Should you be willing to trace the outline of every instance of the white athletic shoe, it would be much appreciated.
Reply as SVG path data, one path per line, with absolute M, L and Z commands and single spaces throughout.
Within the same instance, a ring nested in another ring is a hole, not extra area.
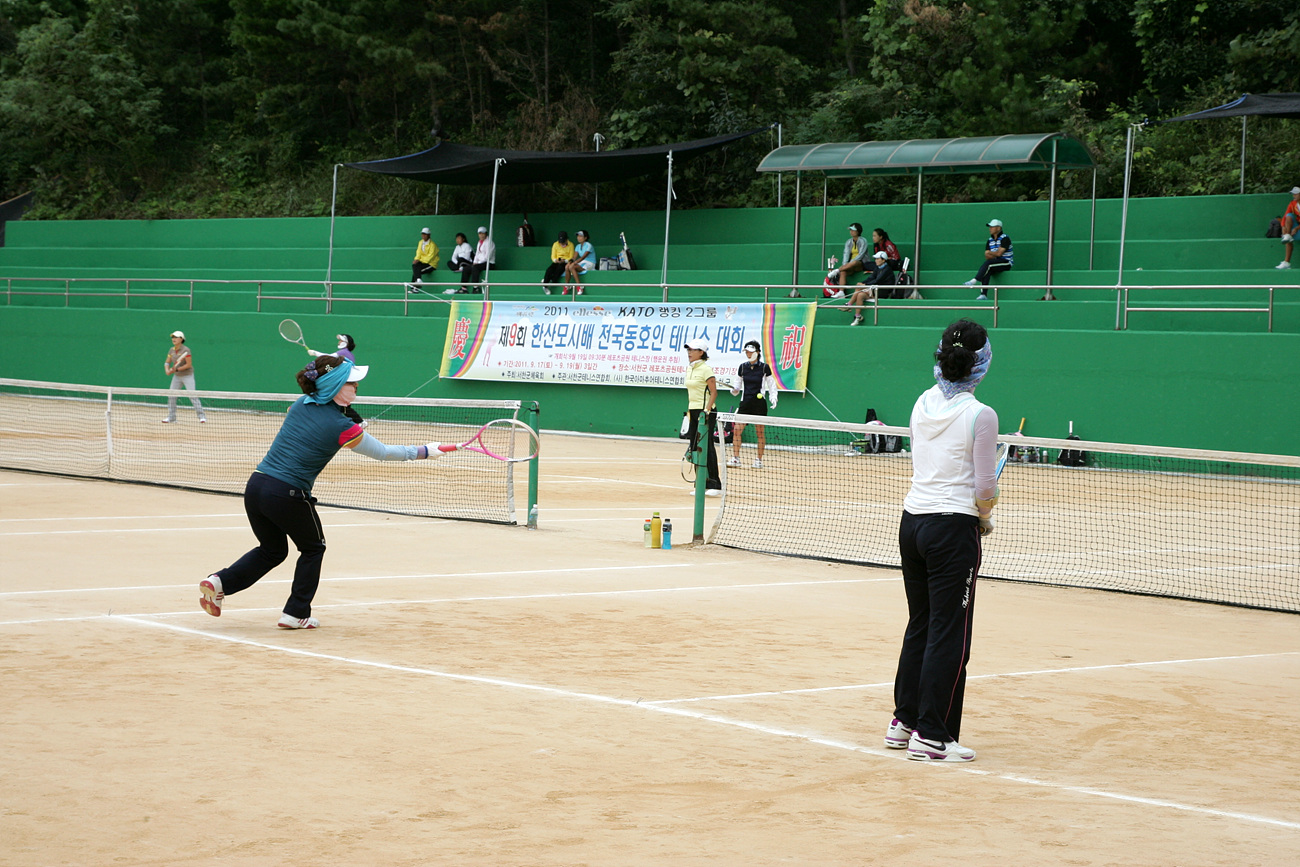
M 975 300 L 980 301 L 988 301 L 987 293 L 981 292 Z
M 968 287 L 973 287 L 977 285 L 978 281 L 974 279 L 966 281 L 964 285 Z
M 752 463 L 752 468 L 759 469 L 763 468 L 763 462 L 757 459 Z
M 1293 240 L 1293 234 L 1283 234 L 1281 237 L 1281 241 L 1285 243 L 1291 243 Z
M 278 626 L 282 628 L 293 629 L 313 629 L 319 627 L 319 622 L 315 617 L 310 617 L 301 619 L 295 618 L 287 614 L 283 614 L 278 622 Z
M 213 574 L 200 582 L 200 604 L 203 610 L 215 617 L 220 617 L 224 595 L 222 583 L 219 575 Z
M 1284 261 L 1275 266 L 1277 270 L 1284 270 L 1292 268 L 1290 261 Z
M 855 316 L 851 322 L 850 321 L 850 326 L 860 326 L 863 322 L 863 316 Z
M 727 467 L 740 467 L 740 463 L 739 459 L 735 457 L 732 457 L 727 460 Z
M 457 294 L 462 291 L 458 288 L 451 288 L 444 290 L 443 295 L 452 295 Z
M 965 762 L 974 760 L 976 754 L 974 750 L 962 746 L 955 741 L 941 742 L 921 738 L 917 732 L 913 731 L 907 744 L 907 759 L 918 761 Z
M 717 497 L 721 496 L 721 489 L 706 489 L 705 494 L 706 497 Z
M 164 424 L 169 424 L 174 423 L 173 420 L 169 419 L 164 419 L 160 422 Z
M 884 745 L 891 749 L 906 749 L 914 730 L 908 727 L 895 718 L 891 722 L 884 737 Z

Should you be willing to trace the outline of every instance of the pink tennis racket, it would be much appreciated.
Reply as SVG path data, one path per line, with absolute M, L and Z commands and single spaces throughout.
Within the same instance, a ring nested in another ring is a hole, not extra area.
M 497 460 L 508 462 L 523 462 L 531 460 L 537 456 L 540 450 L 540 443 L 537 434 L 530 426 L 514 419 L 498 419 L 485 424 L 471 439 L 459 444 L 440 444 L 439 450 L 446 453 L 463 450 L 476 452 Z

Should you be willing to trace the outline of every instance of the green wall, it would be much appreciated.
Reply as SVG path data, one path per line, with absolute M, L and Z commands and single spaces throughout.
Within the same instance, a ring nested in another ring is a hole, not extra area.
M 1290 379 L 1300 359 L 1300 334 L 1172 333 L 999 329 L 993 332 L 994 364 L 979 397 L 999 411 L 1002 431 L 1013 430 L 1024 416 L 1028 435 L 1064 436 L 1069 421 L 1085 439 L 1299 455 L 1300 407 L 1290 394 Z M 195 355 L 198 386 L 211 390 L 293 392 L 293 374 L 307 358 L 300 348 L 278 337 L 279 314 L 0 307 L 0 377 L 103 385 L 166 387 L 162 366 L 172 329 L 183 329 Z M 345 328 L 358 340 L 358 361 L 374 366 L 363 393 L 402 396 L 538 400 L 543 428 L 662 437 L 675 436 L 685 398 L 677 389 L 433 381 L 444 341 L 447 309 L 439 305 L 440 315 L 421 317 L 295 315 L 313 348 L 328 349 L 336 332 Z M 939 335 L 937 327 L 831 328 L 814 331 L 808 389 L 841 420 L 860 422 L 869 406 L 887 423 L 905 425 L 915 396 L 932 384 L 930 355 Z M 812 396 L 787 394 L 779 404 L 778 415 L 826 419 L 831 416 Z

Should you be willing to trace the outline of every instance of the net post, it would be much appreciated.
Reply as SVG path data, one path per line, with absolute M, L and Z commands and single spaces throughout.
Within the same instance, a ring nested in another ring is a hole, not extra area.
M 527 529 L 537 529 L 538 523 L 538 490 L 539 468 L 539 455 L 533 457 L 528 463 L 528 508 Z M 540 406 L 536 401 L 527 410 L 527 423 L 536 432 L 540 430 L 539 423 Z

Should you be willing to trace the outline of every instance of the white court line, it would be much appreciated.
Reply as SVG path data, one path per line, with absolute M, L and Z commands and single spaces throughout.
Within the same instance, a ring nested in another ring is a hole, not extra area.
M 1107 664 L 1050 669 L 1042 669 L 967 676 L 967 681 L 1068 673 L 1175 665 L 1210 662 L 1246 660 L 1300 655 L 1300 650 L 1274 653 L 1198 658 L 1190 658 L 1128 663 Z M 861 690 L 894 687 L 894 681 L 866 684 L 849 684 L 836 686 L 695 697 L 651 701 L 646 704 L 673 704 L 805 694 L 851 690 Z
M 491 677 L 461 674 L 420 667 L 399 665 L 336 655 L 277 645 L 122 615 L 110 615 L 114 619 L 129 624 L 173 631 L 178 633 L 342 664 L 540 693 L 545 695 L 666 714 L 883 758 L 907 762 L 906 757 L 891 751 L 772 726 L 678 708 Z M 1058 783 L 1017 774 L 986 771 L 964 765 L 941 763 L 926 764 L 931 768 L 942 767 L 961 772 L 1059 791 L 1166 808 L 1197 814 L 1267 825 L 1300 831 L 1300 822 L 1114 792 L 1094 788 Z
M 139 533 L 154 533 L 163 532 L 172 533 L 182 530 L 189 532 L 230 531 L 236 530 L 245 532 L 249 529 L 246 522 L 227 526 L 182 527 L 118 528 L 62 530 L 0 532 L 0 537 L 19 536 L 48 536 L 100 534 L 109 533 L 117 535 Z M 450 519 L 440 519 L 430 518 L 397 522 L 391 521 L 368 523 L 328 524 L 327 529 L 336 529 L 362 527 L 370 528 L 407 527 L 413 524 L 441 524 L 458 523 Z
M 505 570 L 441 573 L 420 573 L 322 578 L 321 584 L 363 581 L 459 578 L 478 578 L 492 576 L 522 576 L 598 572 L 638 571 L 654 569 L 694 568 L 699 564 L 689 563 L 665 563 L 661 564 L 593 567 L 567 567 L 551 569 Z M 48 595 L 72 593 L 184 589 L 194 589 L 197 585 L 196 581 L 180 585 L 145 585 L 137 586 L 72 588 L 51 590 L 10 591 L 0 592 L 0 597 L 24 595 Z M 258 581 L 260 585 L 292 583 L 292 579 L 273 579 Z M 533 598 L 533 597 L 475 597 L 482 600 L 493 599 Z M 370 603 L 347 603 L 347 608 Z M 720 585 L 715 589 L 724 589 L 732 585 Z M 637 592 L 632 589 L 609 592 Z M 422 604 L 422 600 L 411 600 L 412 604 Z M 557 593 L 546 596 L 562 596 L 570 594 Z
M 114 515 L 92 516 L 70 516 L 11 518 L 0 518 L 0 523 L 26 523 L 45 522 L 100 521 L 156 520 L 177 519 L 216 518 L 247 518 L 244 511 L 228 513 L 213 513 L 195 514 L 173 513 L 161 515 Z M 323 514 L 356 514 L 357 510 L 336 507 L 318 506 L 317 511 Z

